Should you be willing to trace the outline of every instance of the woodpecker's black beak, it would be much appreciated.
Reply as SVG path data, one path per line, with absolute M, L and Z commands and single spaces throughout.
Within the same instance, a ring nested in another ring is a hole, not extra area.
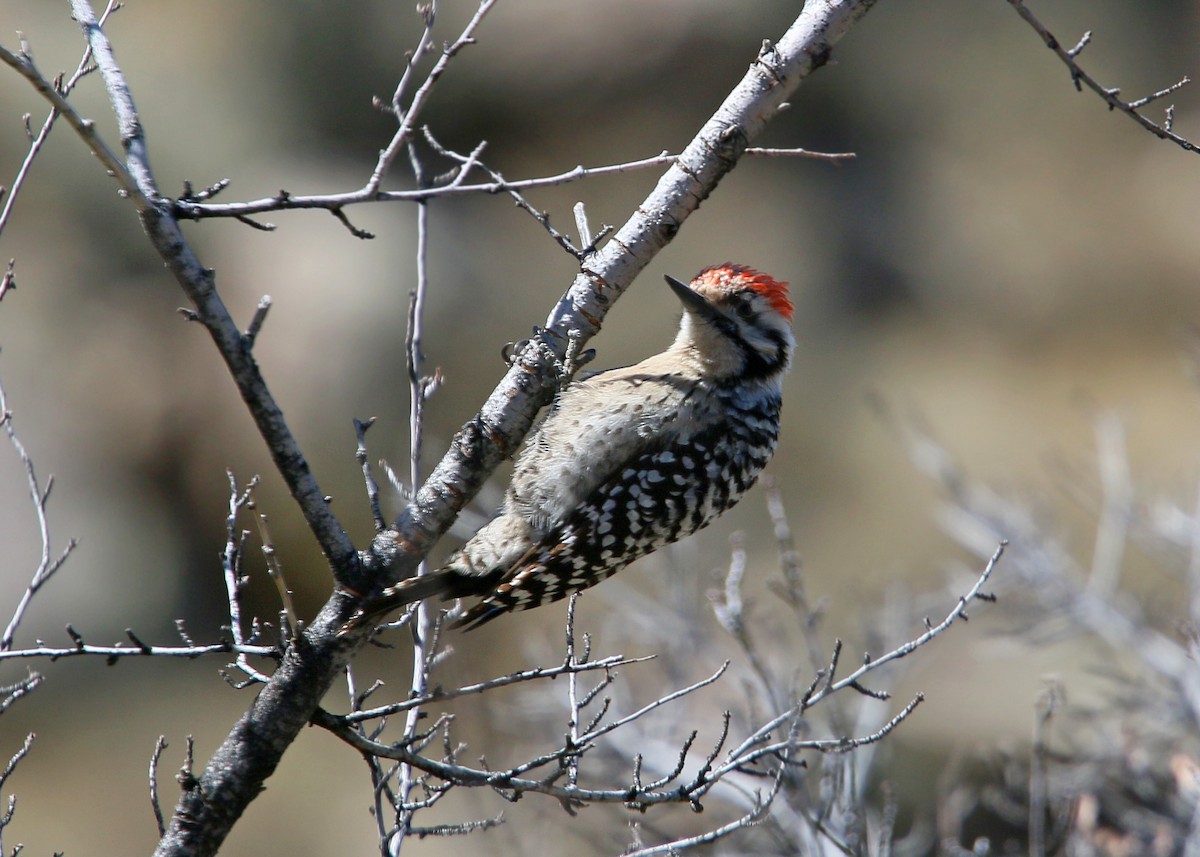
M 666 274 L 665 281 L 679 299 L 687 311 L 695 313 L 703 318 L 713 318 L 719 314 L 707 299 L 693 291 L 688 285 Z

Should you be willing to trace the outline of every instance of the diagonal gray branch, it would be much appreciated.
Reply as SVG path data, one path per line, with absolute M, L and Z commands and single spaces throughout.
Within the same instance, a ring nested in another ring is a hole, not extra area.
M 338 577 L 351 575 L 357 566 L 355 549 L 331 511 L 254 358 L 250 340 L 240 332 L 216 290 L 214 272 L 202 266 L 182 234 L 167 202 L 160 194 L 151 170 L 143 127 L 124 77 L 117 63 L 111 46 L 87 0 L 71 0 L 73 15 L 82 28 L 109 95 L 118 123 L 121 144 L 126 157 L 124 174 L 133 178 L 138 189 L 134 199 L 148 237 L 195 308 L 194 318 L 205 326 L 218 348 L 279 470 Z

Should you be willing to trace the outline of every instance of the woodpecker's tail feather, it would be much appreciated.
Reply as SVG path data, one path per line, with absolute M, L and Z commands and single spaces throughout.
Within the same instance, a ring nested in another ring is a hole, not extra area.
M 489 599 L 470 608 L 463 614 L 452 621 L 448 626 L 452 630 L 472 631 L 500 616 L 511 611 L 511 607 L 495 604 Z
M 382 591 L 379 595 L 364 602 L 350 619 L 339 629 L 338 636 L 343 636 L 352 631 L 372 623 L 388 613 L 412 603 L 434 596 L 451 597 L 457 575 L 452 569 L 444 568 L 422 575 L 408 578 Z

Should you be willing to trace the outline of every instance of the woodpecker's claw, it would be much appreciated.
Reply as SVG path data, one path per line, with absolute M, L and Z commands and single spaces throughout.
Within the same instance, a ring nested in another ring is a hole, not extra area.
M 516 362 L 517 357 L 525 348 L 529 343 L 530 339 L 523 339 L 516 342 L 509 342 L 502 346 L 500 353 L 503 361 L 510 367 Z

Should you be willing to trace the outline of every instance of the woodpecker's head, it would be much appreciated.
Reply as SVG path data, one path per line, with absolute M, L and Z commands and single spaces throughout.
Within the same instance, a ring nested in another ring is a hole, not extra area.
M 726 263 L 701 270 L 689 285 L 669 276 L 664 278 L 683 304 L 685 310 L 675 347 L 694 353 L 710 371 L 724 377 L 759 378 L 779 378 L 788 367 L 794 345 L 791 323 L 793 308 L 786 284 L 746 266 Z

